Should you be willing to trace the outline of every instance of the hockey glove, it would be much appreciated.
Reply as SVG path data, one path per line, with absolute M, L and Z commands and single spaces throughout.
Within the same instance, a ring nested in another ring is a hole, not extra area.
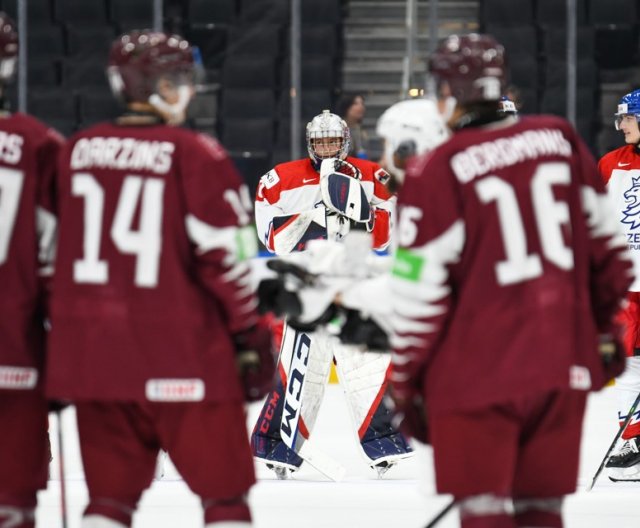
M 606 382 L 618 376 L 624 371 L 626 363 L 626 353 L 620 337 L 614 333 L 600 334 L 599 339 L 598 349 L 603 366 Z
M 339 160 L 331 159 L 327 159 L 322 162 L 320 170 L 320 185 L 323 202 L 328 209 L 359 223 L 365 223 L 369 222 L 371 214 L 371 209 L 368 198 L 361 184 L 360 180 L 355 177 L 336 171 L 336 164 Z
M 257 401 L 264 397 L 272 388 L 275 371 L 275 362 L 271 344 L 271 332 L 263 324 L 258 324 L 250 329 L 234 335 L 233 338 L 236 351 L 236 362 L 246 402 Z
M 264 314 L 271 312 L 277 317 L 280 318 L 288 316 L 292 317 L 296 317 L 300 315 L 302 311 L 302 307 L 298 295 L 294 292 L 286 290 L 284 278 L 280 277 L 276 278 L 264 279 L 259 283 L 257 293 L 259 301 L 258 309 L 259 313 Z
M 345 309 L 346 320 L 341 329 L 339 336 L 340 340 L 346 344 L 350 344 L 363 345 L 368 351 L 374 351 L 389 352 L 389 340 L 387 335 L 381 327 L 371 318 L 364 318 L 358 311 L 354 310 Z
M 392 385 L 388 391 L 389 395 L 385 397 L 387 406 L 391 409 L 394 415 L 392 421 L 392 425 L 407 436 L 425 444 L 429 444 L 429 432 L 426 413 L 423 398 L 418 392 L 400 390 Z
M 292 262 L 278 259 L 274 259 L 267 262 L 267 267 L 279 274 L 276 278 L 263 280 L 258 287 L 259 309 L 262 313 L 270 311 L 279 317 L 287 317 L 287 323 L 293 328 L 305 332 L 313 331 L 317 326 L 328 323 L 334 316 L 336 311 L 333 301 L 337 293 L 338 285 L 328 285 L 318 283 L 318 277 Z

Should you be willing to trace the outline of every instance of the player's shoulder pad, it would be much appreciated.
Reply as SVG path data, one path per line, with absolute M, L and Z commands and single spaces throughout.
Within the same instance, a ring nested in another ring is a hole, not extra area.
M 303 179 L 306 175 L 313 175 L 317 176 L 317 172 L 312 167 L 310 159 L 307 158 L 278 164 L 262 177 L 261 181 L 265 189 L 271 189 L 278 185 L 285 189 L 295 188 L 299 185 L 299 181 Z
M 275 167 L 263 175 L 259 180 L 260 188 L 268 189 L 272 188 L 280 182 L 280 177 Z
M 615 164 L 621 158 L 631 154 L 633 156 L 635 147 L 632 145 L 624 145 L 620 147 L 608 152 L 601 157 L 599 161 L 599 165 L 606 166 L 604 165 Z
M 62 145 L 65 141 L 65 137 L 55 129 L 32 115 L 19 112 L 12 115 L 22 124 L 22 127 L 29 131 L 30 135 L 38 137 L 44 142 L 48 141 Z
M 304 159 L 295 160 L 287 162 L 277 164 L 274 169 L 281 178 L 286 178 L 290 176 L 300 176 L 311 167 L 311 160 L 308 158 L 302 158 Z
M 443 145 L 440 145 L 432 150 L 412 157 L 408 160 L 406 170 L 406 177 L 419 177 L 423 172 L 427 164 L 429 163 L 441 153 Z
M 540 129 L 544 128 L 551 129 L 556 129 L 560 131 L 567 140 L 574 144 L 579 137 L 578 133 L 574 126 L 565 118 L 557 115 L 545 114 L 541 115 L 535 115 L 526 117 L 526 122 L 536 124 L 528 129 Z

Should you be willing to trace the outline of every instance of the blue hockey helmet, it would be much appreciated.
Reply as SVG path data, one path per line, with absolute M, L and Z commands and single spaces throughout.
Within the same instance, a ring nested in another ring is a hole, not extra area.
M 624 116 L 635 116 L 636 120 L 640 121 L 640 89 L 631 92 L 623 96 L 618 104 L 617 111 L 615 114 L 615 124 L 616 130 L 620 130 L 620 125 Z
M 504 114 L 510 114 L 514 115 L 518 113 L 515 103 L 510 99 L 506 96 L 501 96 L 500 102 L 499 111 Z

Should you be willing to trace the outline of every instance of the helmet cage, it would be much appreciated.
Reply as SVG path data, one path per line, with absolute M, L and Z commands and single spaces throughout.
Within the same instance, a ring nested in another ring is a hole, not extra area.
M 335 114 L 333 114 L 328 110 L 324 110 L 322 113 L 316 116 L 307 124 L 306 131 L 306 136 L 307 150 L 310 158 L 316 163 L 320 163 L 322 159 L 337 158 L 344 160 L 347 156 L 350 146 L 350 131 L 345 121 Z M 336 141 L 334 146 L 331 142 L 323 141 L 324 148 L 331 147 L 335 147 L 330 153 L 317 153 L 316 140 L 325 140 L 334 138 Z

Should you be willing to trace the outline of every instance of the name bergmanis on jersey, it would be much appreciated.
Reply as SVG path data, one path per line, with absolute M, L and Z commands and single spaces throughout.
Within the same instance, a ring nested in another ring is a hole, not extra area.
M 164 174 L 168 172 L 172 164 L 172 157 L 176 147 L 172 142 L 139 140 L 131 138 L 111 137 L 80 138 L 74 146 L 71 156 L 71 166 L 73 170 L 87 169 L 93 167 L 104 169 L 118 169 L 147 170 L 160 174 Z
M 518 134 L 471 146 L 453 156 L 451 160 L 451 167 L 460 183 L 467 183 L 478 177 L 491 171 L 503 168 L 527 160 L 535 159 L 542 156 L 557 155 L 569 158 L 572 153 L 571 145 L 566 139 L 560 130 L 548 129 L 531 130 Z

